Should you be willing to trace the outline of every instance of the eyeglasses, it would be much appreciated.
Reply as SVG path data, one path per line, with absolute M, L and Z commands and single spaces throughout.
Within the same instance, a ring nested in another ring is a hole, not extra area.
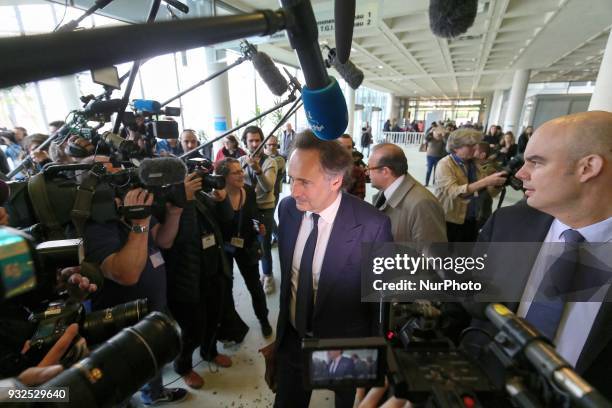
M 377 170 L 383 168 L 387 166 L 378 166 L 372 167 L 366 166 L 365 169 L 365 171 Z
M 276 144 L 272 143 L 274 144 L 267 144 L 264 146 L 269 147 L 278 147 L 279 145 L 280 144 Z

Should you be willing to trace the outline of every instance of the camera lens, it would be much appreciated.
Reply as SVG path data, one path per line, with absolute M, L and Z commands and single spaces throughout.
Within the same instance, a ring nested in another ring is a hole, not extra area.
M 80 330 L 82 335 L 90 345 L 97 344 L 105 341 L 124 328 L 135 324 L 148 314 L 148 306 L 146 298 L 118 305 L 114 307 L 90 313 L 86 317 Z
M 45 384 L 42 388 L 51 389 L 55 387 L 70 387 L 70 403 L 62 403 L 62 407 L 81 407 L 85 406 L 110 407 L 124 401 L 155 376 L 163 366 L 171 361 L 178 355 L 180 348 L 180 336 L 175 321 L 160 312 L 154 312 L 132 327 L 126 328 L 97 349 L 89 356 Z

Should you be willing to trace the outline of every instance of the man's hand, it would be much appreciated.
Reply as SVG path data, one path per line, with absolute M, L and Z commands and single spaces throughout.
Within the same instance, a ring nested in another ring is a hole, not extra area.
M 88 295 L 94 292 L 98 289 L 96 284 L 90 282 L 89 279 L 80 274 L 80 266 L 72 267 L 65 268 L 58 272 L 58 277 L 57 281 L 59 282 L 60 289 L 67 289 L 71 298 L 80 301 L 86 299 Z
M 263 356 L 265 360 L 265 364 L 266 368 L 264 378 L 271 391 L 275 393 L 277 388 L 276 377 L 276 342 L 274 342 L 258 350 Z
M 46 151 L 42 150 L 37 150 L 39 151 L 34 151 L 30 153 L 30 156 L 32 160 L 36 163 L 40 163 L 44 161 L 49 159 L 48 153 Z
M 30 386 L 39 385 L 54 377 L 64 370 L 59 362 L 71 345 L 74 339 L 78 334 L 78 325 L 75 323 L 69 326 L 59 340 L 54 344 L 50 350 L 36 367 L 29 368 L 19 375 L 18 380 L 25 385 Z M 86 343 L 82 337 L 74 346 L 82 346 Z M 29 341 L 27 341 L 21 353 L 26 353 L 29 348 Z
M 501 172 L 497 172 L 490 175 L 482 179 L 484 183 L 485 181 L 486 186 L 499 186 L 504 185 L 508 176 L 506 172 L 502 171 Z
M 130 190 L 126 195 L 123 201 L 123 205 L 127 207 L 130 206 L 152 206 L 154 198 L 153 194 L 144 189 L 140 188 L 135 188 L 137 189 Z M 136 223 L 141 225 L 148 226 L 150 220 L 150 216 L 144 219 L 135 219 L 131 220 L 132 224 Z
M 191 173 L 186 176 L 184 182 L 185 188 L 185 192 L 187 201 L 191 201 L 195 199 L 196 192 L 200 190 L 202 186 L 202 179 L 195 173 Z
M 259 235 L 263 237 L 264 236 L 266 235 L 266 229 L 264 224 L 263 223 L 259 223 L 259 232 L 258 230 Z
M 259 163 L 259 158 L 255 157 L 247 156 L 246 161 L 245 159 L 246 162 L 251 168 L 255 173 L 261 173 L 261 167 Z
M 8 225 L 9 223 L 9 217 L 8 213 L 4 207 L 0 207 L 0 225 Z
M 388 383 L 386 383 L 384 387 L 375 387 L 369 390 L 369 392 L 365 395 L 365 389 L 359 387 L 356 392 L 356 400 L 358 403 L 358 408 L 374 408 L 378 407 L 383 408 L 412 408 L 413 406 L 409 401 L 392 397 L 381 405 L 382 399 L 384 397 L 388 387 Z

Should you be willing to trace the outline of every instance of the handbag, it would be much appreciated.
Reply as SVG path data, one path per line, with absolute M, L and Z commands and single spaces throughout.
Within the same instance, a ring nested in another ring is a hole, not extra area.
M 421 143 L 419 147 L 419 152 L 426 152 L 427 150 L 427 142 L 423 142 L 425 143 Z

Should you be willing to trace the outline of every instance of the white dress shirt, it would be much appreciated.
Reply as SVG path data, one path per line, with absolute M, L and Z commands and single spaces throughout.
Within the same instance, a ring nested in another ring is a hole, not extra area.
M 339 192 L 338 196 L 332 204 L 319 213 L 317 242 L 316 243 L 312 267 L 314 299 L 316 299 L 319 278 L 323 261 L 333 226 L 340 204 L 343 195 Z M 312 212 L 308 211 L 304 213 L 299 232 L 297 238 L 294 251 L 291 270 L 291 283 L 290 316 L 291 322 L 295 328 L 295 315 L 297 294 L 297 290 L 299 279 L 299 269 L 304 248 L 313 226 L 312 217 Z
M 401 184 L 405 177 L 405 175 L 402 175 L 391 183 L 384 191 L 384 195 L 387 201 L 389 200 L 392 195 L 397 189 Z
M 556 351 L 570 363 L 575 366 L 585 344 L 597 315 L 601 306 L 601 302 L 567 302 L 554 340 Z M 562 250 L 561 246 L 546 245 L 546 243 L 560 243 L 565 242 L 562 236 L 563 232 L 572 228 L 555 219 L 551 225 L 542 247 L 533 268 L 517 312 L 518 316 L 525 317 L 531 305 L 531 301 L 534 297 L 547 269 L 550 265 L 550 259 L 558 257 Z M 588 243 L 603 243 L 612 241 L 612 217 L 603 221 L 576 230 L 583 236 Z M 603 285 L 596 296 L 608 291 L 610 285 Z

